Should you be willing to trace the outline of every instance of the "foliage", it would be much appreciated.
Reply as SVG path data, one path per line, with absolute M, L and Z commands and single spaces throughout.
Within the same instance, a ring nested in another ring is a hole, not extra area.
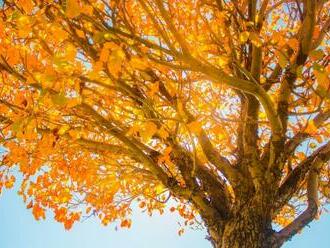
M 5 0 L 1 10 L 0 35 L 0 99 L 1 141 L 7 152 L 3 157 L 0 175 L 0 185 L 11 189 L 15 180 L 13 172 L 17 166 L 24 177 L 19 192 L 37 220 L 45 217 L 45 209 L 53 209 L 56 219 L 68 229 L 83 216 L 96 215 L 104 225 L 119 220 L 121 227 L 130 227 L 131 202 L 137 200 L 141 209 L 151 212 L 155 210 L 163 212 L 169 199 L 174 199 L 177 205 L 170 210 L 177 211 L 187 220 L 185 225 L 193 225 L 196 217 L 199 213 L 209 229 L 214 244 L 218 242 L 212 233 L 215 220 L 222 225 L 251 201 L 253 206 L 261 207 L 260 216 L 285 227 L 274 235 L 280 245 L 310 222 L 330 199 L 329 171 L 330 145 L 329 141 L 330 91 L 329 1 L 299 0 L 228 1 L 220 0 L 65 0 L 59 1 L 37 0 Z M 301 204 L 306 204 L 306 210 L 302 211 Z

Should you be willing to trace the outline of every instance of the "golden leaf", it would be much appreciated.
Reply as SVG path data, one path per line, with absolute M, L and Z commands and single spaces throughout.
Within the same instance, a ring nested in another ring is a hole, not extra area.
M 240 33 L 239 38 L 241 44 L 242 44 L 246 43 L 249 38 L 250 33 L 247 31 L 243 31 L 245 32 Z
M 65 11 L 66 16 L 70 18 L 74 18 L 78 16 L 79 14 L 80 16 L 80 8 L 79 4 L 77 0 L 66 0 L 66 4 Z
M 189 123 L 187 126 L 190 132 L 195 133 L 193 134 L 198 134 L 202 131 L 202 127 L 201 123 L 197 121 L 192 121 L 194 122 Z

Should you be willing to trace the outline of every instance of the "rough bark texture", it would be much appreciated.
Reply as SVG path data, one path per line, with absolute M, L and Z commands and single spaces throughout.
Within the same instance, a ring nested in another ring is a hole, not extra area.
M 216 248 L 266 248 L 277 247 L 272 245 L 272 240 L 271 238 L 272 232 L 265 224 L 266 220 L 261 219 L 257 216 L 252 216 L 256 213 L 249 213 L 252 215 L 241 215 L 233 217 L 225 226 L 223 232 L 220 232 L 220 235 L 213 234 L 213 246 Z
M 238 205 L 241 207 L 236 209 L 234 214 L 227 220 L 219 225 L 214 225 L 209 228 L 210 239 L 215 248 L 273 248 L 278 247 L 274 241 L 273 236 L 274 232 L 271 227 L 271 219 L 269 209 L 265 208 L 263 203 L 259 204 L 252 200 Z

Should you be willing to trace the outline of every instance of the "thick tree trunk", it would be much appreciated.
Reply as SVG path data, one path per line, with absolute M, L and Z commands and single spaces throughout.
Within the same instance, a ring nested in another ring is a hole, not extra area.
M 209 229 L 210 238 L 214 248 L 279 248 L 276 244 L 273 239 L 273 232 L 271 226 L 271 218 L 265 213 L 256 209 L 258 208 L 245 206 L 241 211 L 237 211 L 237 213 L 228 220 L 218 225 L 214 225 L 211 227 Z

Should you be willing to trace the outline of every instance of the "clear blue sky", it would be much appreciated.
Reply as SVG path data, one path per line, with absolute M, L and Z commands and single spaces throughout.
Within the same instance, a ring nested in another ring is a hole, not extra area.
M 187 248 L 211 248 L 211 244 L 205 239 L 206 231 L 199 231 L 189 230 L 181 237 L 177 236 L 178 225 L 176 216 L 172 214 L 166 214 L 162 216 L 156 215 L 151 218 L 144 214 L 136 213 L 133 217 L 133 227 L 129 230 L 121 230 L 115 231 L 113 226 L 103 227 L 96 219 L 90 219 L 82 223 L 76 224 L 71 231 L 65 231 L 62 225 L 56 222 L 50 217 L 45 221 L 35 221 L 30 211 L 26 209 L 21 199 L 14 190 L 8 191 L 5 190 L 0 198 L 0 248 L 111 248 L 115 247 L 126 248 Z M 306 228 L 301 235 L 299 235 L 285 245 L 284 248 L 308 248 L 312 247 L 323 248 L 330 248 L 330 214 L 324 214 L 320 220 L 313 223 L 310 228 Z

